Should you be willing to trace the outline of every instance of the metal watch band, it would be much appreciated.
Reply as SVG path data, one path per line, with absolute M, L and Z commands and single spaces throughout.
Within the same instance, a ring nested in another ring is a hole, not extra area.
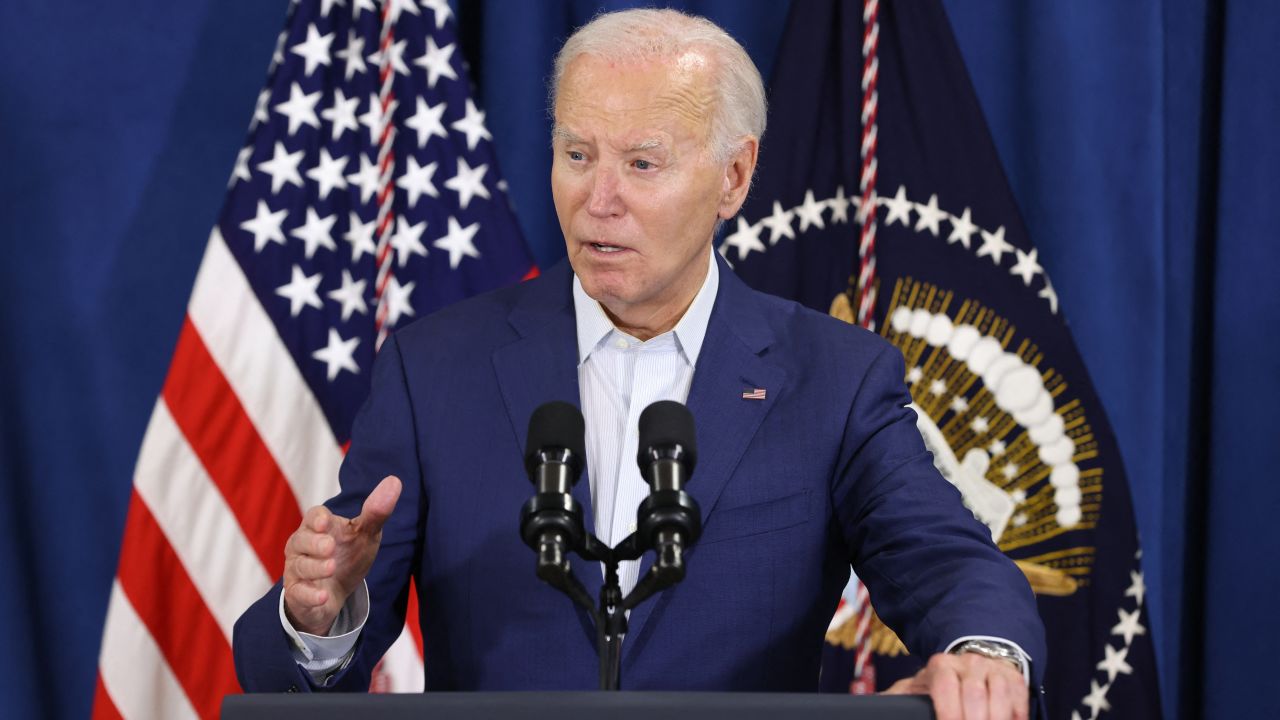
M 1024 662 L 1019 652 L 1011 646 L 1001 643 L 986 640 L 972 639 L 962 643 L 951 650 L 951 654 L 974 653 L 993 659 L 1003 660 L 1012 664 L 1020 673 L 1024 673 Z

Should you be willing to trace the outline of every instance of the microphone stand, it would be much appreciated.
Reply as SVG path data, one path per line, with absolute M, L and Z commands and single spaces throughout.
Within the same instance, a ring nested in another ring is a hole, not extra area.
M 660 547 L 655 563 L 629 594 L 623 597 L 618 576 L 619 562 L 640 559 L 646 550 L 637 533 L 631 534 L 616 546 L 611 548 L 589 532 L 583 539 L 583 547 L 575 549 L 585 560 L 604 563 L 605 574 L 598 605 L 593 602 L 585 587 L 574 574 L 567 560 L 548 562 L 539 554 L 538 575 L 591 614 L 597 629 L 597 644 L 600 661 L 600 690 L 618 690 L 620 685 L 622 640 L 627 632 L 627 612 L 660 591 L 677 583 L 684 577 L 683 559 L 677 548 L 668 543 Z M 679 530 L 667 531 L 679 538 Z

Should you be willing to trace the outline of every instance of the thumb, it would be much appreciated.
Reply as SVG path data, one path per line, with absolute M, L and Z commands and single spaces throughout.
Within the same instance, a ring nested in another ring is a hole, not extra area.
M 360 515 L 353 522 L 359 531 L 371 534 L 378 534 L 395 508 L 402 489 L 402 482 L 395 476 L 387 476 L 375 488 L 366 499 L 362 507 Z

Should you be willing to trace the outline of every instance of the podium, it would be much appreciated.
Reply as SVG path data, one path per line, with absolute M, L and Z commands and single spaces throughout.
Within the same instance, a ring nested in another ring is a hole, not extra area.
M 475 720 L 481 718 L 499 720 L 652 720 L 777 720 L 933 720 L 933 706 L 925 696 L 864 696 L 764 693 L 638 692 L 593 692 L 501 692 L 382 695 L 336 693 L 328 694 L 256 694 L 228 696 L 222 706 L 222 720 L 401 720 Z

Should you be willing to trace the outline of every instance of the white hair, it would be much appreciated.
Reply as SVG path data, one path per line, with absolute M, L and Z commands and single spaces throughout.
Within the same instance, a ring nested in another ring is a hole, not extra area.
M 705 18 L 670 9 L 634 9 L 600 14 L 569 37 L 555 58 L 550 85 L 550 107 L 553 117 L 561 80 L 568 64 L 582 54 L 620 62 L 636 62 L 675 58 L 689 50 L 703 50 L 708 52 L 713 74 L 712 81 L 715 100 L 710 120 L 709 148 L 716 162 L 724 163 L 739 149 L 745 136 L 763 137 L 766 123 L 766 96 L 760 73 L 742 46 L 721 28 Z

